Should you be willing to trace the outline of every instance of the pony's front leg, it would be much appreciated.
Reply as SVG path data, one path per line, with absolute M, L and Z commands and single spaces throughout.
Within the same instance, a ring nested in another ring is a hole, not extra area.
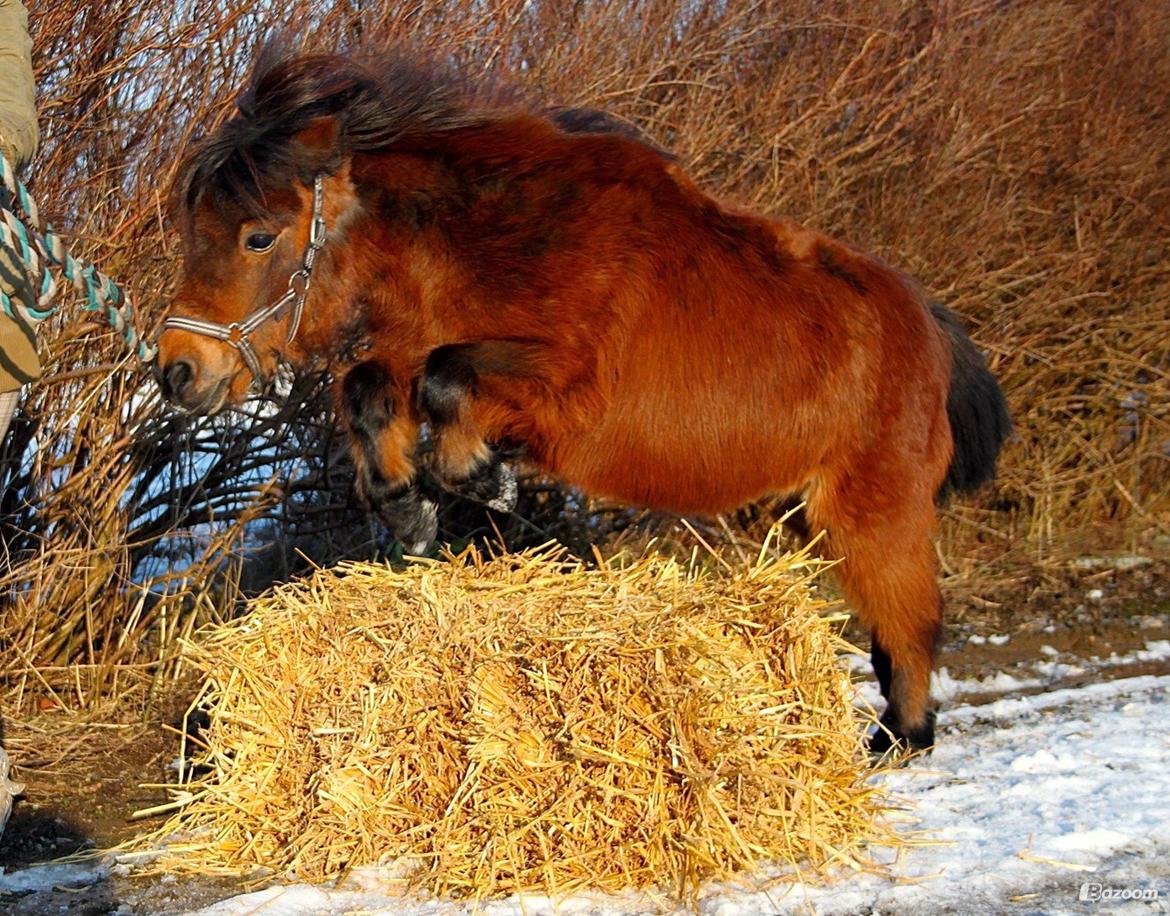
M 384 366 L 373 360 L 354 365 L 341 380 L 341 411 L 351 435 L 353 459 L 357 470 L 357 487 L 359 494 L 378 515 L 394 537 L 403 543 L 409 553 L 422 553 L 437 535 L 437 510 L 435 502 L 425 496 L 418 488 L 414 458 L 420 428 L 410 409 L 409 392 L 403 389 Z
M 485 437 L 485 428 L 492 425 L 490 417 L 500 407 L 486 389 L 501 381 L 513 384 L 518 378 L 532 379 L 540 348 L 537 344 L 507 341 L 483 341 L 478 343 L 444 345 L 429 353 L 417 393 L 419 411 L 431 425 L 435 442 L 435 474 L 442 486 L 452 492 L 479 502 L 496 511 L 511 511 L 516 505 L 518 491 L 514 472 L 505 461 L 519 454 L 520 449 L 489 442 Z

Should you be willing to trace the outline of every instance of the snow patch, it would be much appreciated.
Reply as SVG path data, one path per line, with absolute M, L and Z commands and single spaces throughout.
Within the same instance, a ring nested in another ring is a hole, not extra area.
M 109 873 L 109 867 L 104 863 L 96 861 L 89 862 L 35 865 L 8 873 L 0 867 L 0 894 L 20 894 L 62 887 L 73 888 L 88 886 L 105 879 Z

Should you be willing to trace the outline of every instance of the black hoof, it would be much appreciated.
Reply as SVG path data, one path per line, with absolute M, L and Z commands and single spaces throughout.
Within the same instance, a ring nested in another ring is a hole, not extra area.
M 518 488 L 514 471 L 493 452 L 492 458 L 475 468 L 470 476 L 463 480 L 447 482 L 446 486 L 452 492 L 480 503 L 495 511 L 502 512 L 510 512 L 516 507 L 518 495 Z
M 384 495 L 374 501 L 377 514 L 395 539 L 401 542 L 409 554 L 422 554 L 436 538 L 438 529 L 436 503 L 419 492 L 415 487 L 411 486 L 396 496 Z
M 932 709 L 927 712 L 922 723 L 916 727 L 908 729 L 901 728 L 893 711 L 888 708 L 881 717 L 879 726 L 869 738 L 868 747 L 871 758 L 876 762 L 887 758 L 913 754 L 927 754 L 935 746 L 935 724 L 936 714 Z

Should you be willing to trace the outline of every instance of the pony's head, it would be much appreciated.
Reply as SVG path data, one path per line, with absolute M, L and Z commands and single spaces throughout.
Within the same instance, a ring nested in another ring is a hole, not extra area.
M 332 55 L 285 56 L 279 51 L 265 50 L 237 102 L 237 111 L 194 148 L 182 167 L 173 206 L 183 243 L 182 275 L 159 342 L 157 376 L 165 397 L 189 412 L 212 413 L 245 397 L 250 384 L 269 378 L 279 359 L 304 362 L 303 334 L 324 319 L 309 287 L 334 270 L 349 227 L 362 208 L 348 173 L 353 153 L 386 148 L 408 135 L 458 127 L 470 120 L 456 79 L 443 78 L 408 55 L 400 54 L 373 62 Z

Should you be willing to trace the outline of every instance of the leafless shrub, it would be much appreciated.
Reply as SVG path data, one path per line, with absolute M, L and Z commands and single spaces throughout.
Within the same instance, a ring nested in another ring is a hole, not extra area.
M 146 327 L 157 325 L 175 269 L 175 239 L 166 226 L 165 199 L 184 145 L 224 116 L 262 33 L 284 30 L 311 45 L 339 47 L 404 39 L 438 49 L 474 73 L 515 82 L 548 101 L 602 106 L 676 151 L 700 180 L 730 198 L 767 213 L 785 213 L 878 252 L 914 275 L 966 317 L 1008 392 L 1018 425 L 997 486 L 982 504 L 951 509 L 945 543 L 957 554 L 990 539 L 1042 557 L 1090 539 L 1129 546 L 1166 533 L 1170 508 L 1170 267 L 1170 102 L 1159 88 L 1170 81 L 1170 3 L 1127 0 L 1105 6 L 1054 0 L 950 0 L 936 4 L 681 0 L 495 0 L 420 0 L 412 4 L 330 0 L 308 7 L 238 0 L 167 7 L 138 0 L 65 1 L 32 10 L 45 142 L 29 181 L 44 210 L 80 250 L 133 288 Z M 289 401 L 234 419 L 185 426 L 159 409 L 152 385 L 102 326 L 67 303 L 42 333 L 46 378 L 28 392 L 1 480 L 10 564 L 1 584 L 9 606 L 0 622 L 0 661 L 15 702 L 48 696 L 70 707 L 175 674 L 174 640 L 208 616 L 231 613 L 238 590 L 296 571 L 298 547 L 320 561 L 373 549 L 381 535 L 349 501 L 346 473 L 320 391 L 310 379 L 297 384 Z M 610 535 L 630 519 L 540 484 L 504 533 L 517 542 L 553 534 L 582 541 Z M 489 529 L 487 517 L 454 505 L 446 527 L 464 536 Z M 247 531 L 267 565 L 243 564 Z

